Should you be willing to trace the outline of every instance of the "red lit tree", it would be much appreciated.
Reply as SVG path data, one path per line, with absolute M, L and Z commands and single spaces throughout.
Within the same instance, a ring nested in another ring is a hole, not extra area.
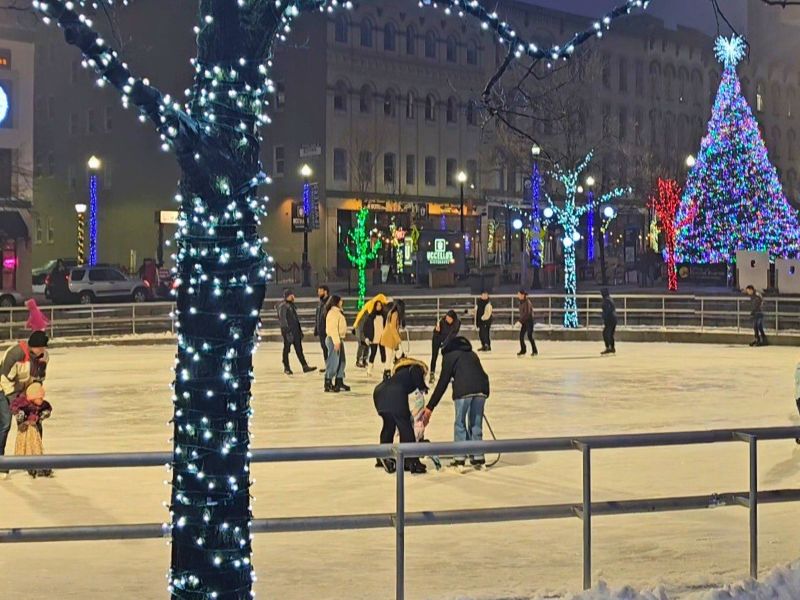
M 650 198 L 649 205 L 655 211 L 660 228 L 664 235 L 665 251 L 665 256 L 668 272 L 668 290 L 677 292 L 677 280 L 675 250 L 676 232 L 677 234 L 676 217 L 681 199 L 681 189 L 675 180 L 659 178 L 657 184 L 657 195 Z

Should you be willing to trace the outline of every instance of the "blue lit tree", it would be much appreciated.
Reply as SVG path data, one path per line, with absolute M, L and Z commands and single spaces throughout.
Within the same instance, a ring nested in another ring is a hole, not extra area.
M 747 51 L 744 40 L 735 35 L 728 39 L 719 37 L 715 45 L 716 56 L 724 66 L 722 79 L 714 104 L 706 135 L 701 141 L 701 147 L 694 166 L 689 173 L 676 221 L 679 225 L 676 243 L 677 262 L 733 264 L 737 250 L 764 251 L 773 257 L 795 257 L 800 255 L 800 226 L 797 214 L 785 197 L 775 168 L 769 160 L 767 150 L 750 107 L 742 94 L 736 67 Z
M 564 283 L 565 289 L 564 328 L 575 328 L 579 325 L 576 300 L 577 286 L 575 245 L 582 239 L 579 229 L 581 217 L 596 205 L 592 202 L 580 206 L 576 203 L 580 174 L 586 169 L 594 153 L 590 151 L 581 163 L 571 171 L 563 171 L 559 165 L 554 166 L 551 177 L 563 185 L 565 189 L 564 201 L 561 206 L 557 205 L 546 191 L 544 192 L 549 204 L 544 213 L 545 217 L 554 220 L 562 228 L 564 236 L 561 240 L 564 256 Z M 617 188 L 594 200 L 600 205 L 604 205 L 621 196 L 631 192 L 630 188 Z M 608 205 L 604 214 L 607 219 L 613 217 L 615 211 Z
M 130 0 L 30 0 L 33 7 L 47 24 L 55 24 L 63 31 L 66 42 L 82 51 L 85 66 L 96 72 L 98 85 L 118 89 L 124 106 L 135 109 L 143 122 L 151 121 L 160 136 L 161 150 L 173 152 L 182 173 L 176 200 L 179 206 L 176 260 L 177 307 L 175 317 L 178 339 L 174 396 L 172 487 L 168 531 L 173 539 L 169 588 L 172 598 L 191 600 L 240 600 L 252 596 L 249 423 L 254 351 L 258 340 L 259 315 L 271 269 L 258 226 L 266 208 L 258 187 L 269 181 L 260 161 L 261 127 L 269 122 L 268 112 L 272 83 L 269 78 L 273 45 L 288 35 L 293 20 L 303 12 L 323 12 L 353 5 L 349 0 L 198 0 L 197 55 L 192 61 L 195 81 L 182 101 L 160 91 L 145 78 L 135 76 L 117 52 L 95 30 L 89 10 L 130 4 Z M 443 0 L 435 4 L 427 0 L 422 3 L 443 10 L 447 15 L 474 17 L 507 48 L 507 59 L 487 87 L 488 92 L 514 57 L 554 60 L 567 59 L 581 43 L 604 34 L 613 20 L 647 4 L 642 0 L 628 0 L 561 45 L 544 47 L 522 40 L 511 26 L 473 0 Z

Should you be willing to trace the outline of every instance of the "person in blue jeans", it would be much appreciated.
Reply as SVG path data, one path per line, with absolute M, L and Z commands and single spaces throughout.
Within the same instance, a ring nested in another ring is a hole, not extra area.
M 458 442 L 470 440 L 481 441 L 483 437 L 482 427 L 485 404 L 490 392 L 489 379 L 481 364 L 479 357 L 472 349 L 471 343 L 464 337 L 459 336 L 451 339 L 442 350 L 443 362 L 441 374 L 436 387 L 423 413 L 423 422 L 426 426 L 433 412 L 452 381 L 455 414 L 454 427 L 454 440 Z M 469 457 L 472 466 L 479 468 L 485 465 L 485 458 L 483 454 L 476 454 Z M 456 456 L 450 466 L 461 467 L 466 464 L 466 456 Z

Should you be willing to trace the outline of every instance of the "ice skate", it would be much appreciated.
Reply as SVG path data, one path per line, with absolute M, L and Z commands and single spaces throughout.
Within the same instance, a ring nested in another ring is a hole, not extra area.
M 527 353 L 525 349 L 521 350 L 517 354 L 517 356 L 520 357 L 527 355 L 525 354 Z
M 373 374 L 374 363 L 369 363 L 367 367 L 366 372 L 368 378 L 371 378 Z
M 351 391 L 351 387 L 345 384 L 342 378 L 336 378 L 334 386 L 334 391 L 338 392 L 341 391 L 347 392 Z
M 308 373 L 316 371 L 317 369 L 318 368 L 307 365 L 305 365 L 302 367 L 303 373 Z
M 388 458 L 386 459 L 379 459 L 382 463 L 383 468 L 385 469 L 387 473 L 391 474 L 395 473 L 396 469 L 396 463 L 395 459 Z
M 293 375 L 293 371 L 289 368 L 285 368 L 284 373 L 285 375 L 289 375 L 289 376 Z
M 339 391 L 340 390 L 336 389 L 332 383 L 332 380 L 326 378 L 324 384 L 324 392 L 329 393 L 334 393 Z
M 474 468 L 476 470 L 482 470 L 486 469 L 486 463 L 485 459 L 470 459 L 470 466 Z

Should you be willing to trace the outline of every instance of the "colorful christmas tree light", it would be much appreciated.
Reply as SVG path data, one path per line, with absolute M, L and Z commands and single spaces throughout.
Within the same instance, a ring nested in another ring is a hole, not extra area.
M 543 215 L 548 219 L 553 219 L 562 227 L 564 236 L 561 240 L 564 250 L 564 280 L 565 289 L 564 328 L 577 328 L 579 324 L 578 320 L 576 295 L 577 291 L 576 261 L 575 244 L 583 238 L 579 232 L 580 218 L 592 208 L 592 203 L 581 206 L 576 205 L 576 196 L 578 192 L 578 182 L 580 175 L 588 165 L 594 153 L 590 151 L 585 158 L 574 170 L 568 171 L 562 170 L 559 165 L 555 165 L 552 175 L 554 179 L 560 182 L 565 188 L 565 200 L 563 206 L 557 206 L 546 191 L 545 195 L 549 204 Z M 631 191 L 630 188 L 616 188 L 599 198 L 599 204 L 605 204 Z M 609 220 L 613 218 L 614 212 L 612 207 L 606 206 L 605 218 Z
M 347 235 L 349 239 L 344 248 L 349 261 L 358 271 L 358 310 L 362 308 L 365 302 L 367 286 L 366 277 L 366 269 L 369 263 L 376 258 L 380 247 L 380 242 L 373 242 L 367 228 L 369 209 L 363 207 L 357 212 L 356 225 L 350 229 Z
M 725 67 L 706 135 L 702 140 L 696 162 L 690 171 L 677 217 L 680 226 L 677 232 L 675 257 L 679 262 L 700 263 L 734 263 L 737 250 L 768 252 L 771 258 L 800 256 L 800 228 L 796 211 L 787 202 L 775 169 L 768 157 L 767 150 L 750 107 L 742 95 L 736 67 L 745 54 L 746 46 L 742 38 L 735 35 L 730 38 L 718 38 L 715 47 L 716 57 Z
M 657 195 L 651 198 L 649 202 L 650 206 L 655 212 L 661 231 L 664 235 L 665 247 L 664 251 L 668 272 L 668 291 L 677 291 L 678 287 L 676 268 L 675 248 L 677 228 L 676 216 L 681 202 L 681 190 L 675 180 L 659 178 L 657 184 Z M 655 239 L 657 244 L 658 234 L 656 230 Z

